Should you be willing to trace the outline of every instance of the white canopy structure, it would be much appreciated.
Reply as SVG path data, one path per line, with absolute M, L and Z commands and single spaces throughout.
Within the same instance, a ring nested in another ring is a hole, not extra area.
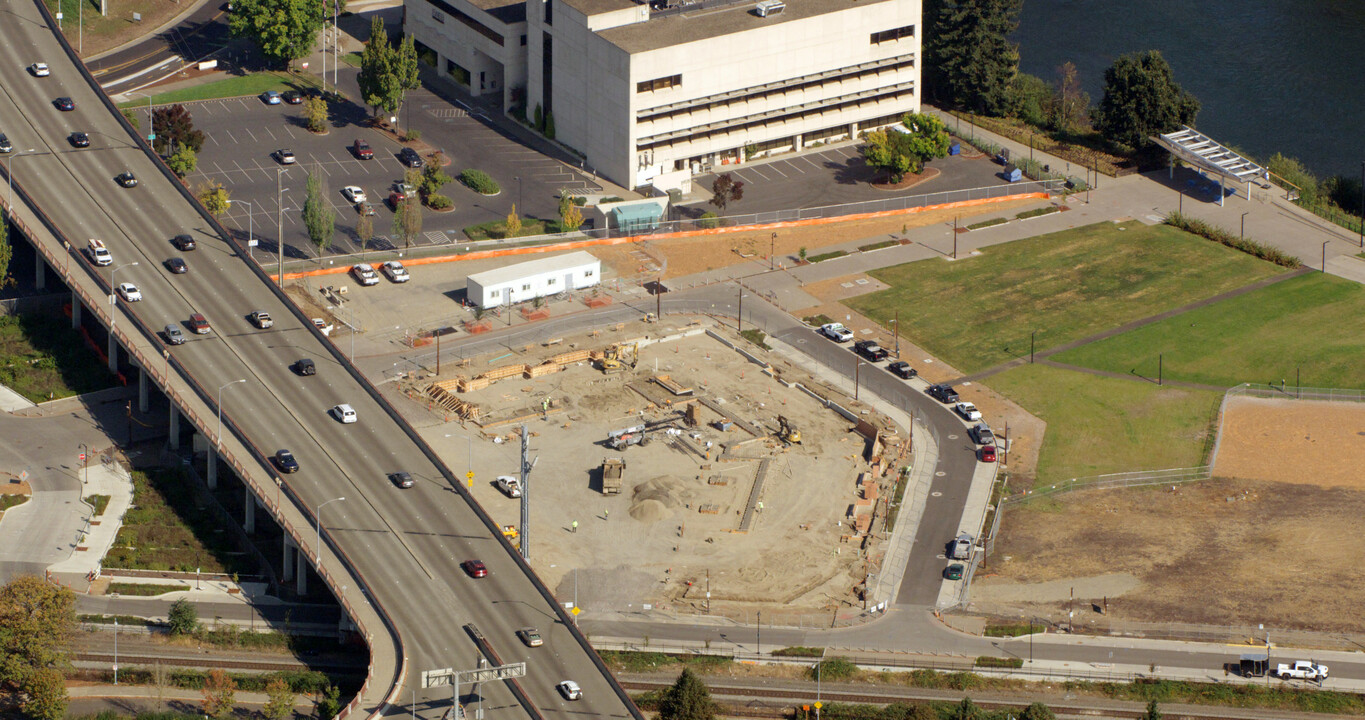
M 1250 198 L 1250 186 L 1252 181 L 1266 189 L 1270 188 L 1269 173 L 1266 169 L 1243 157 L 1209 137 L 1187 126 L 1182 126 L 1181 130 L 1160 135 L 1154 139 L 1160 145 L 1177 157 L 1200 169 L 1219 176 L 1220 195 L 1218 204 L 1223 205 L 1223 178 L 1231 178 L 1239 183 L 1246 182 L 1248 186 L 1247 194 Z

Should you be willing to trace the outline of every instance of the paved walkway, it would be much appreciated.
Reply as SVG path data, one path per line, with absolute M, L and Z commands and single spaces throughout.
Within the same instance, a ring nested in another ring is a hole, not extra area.
M 36 404 L 29 400 L 19 393 L 6 386 L 0 385 L 0 410 L 7 413 L 22 410 L 27 410 L 36 407 Z

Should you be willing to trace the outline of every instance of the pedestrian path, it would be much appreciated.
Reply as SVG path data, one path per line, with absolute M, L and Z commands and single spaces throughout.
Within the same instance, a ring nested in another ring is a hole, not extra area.
M 13 413 L 18 411 L 27 410 L 35 407 L 37 405 L 12 389 L 4 385 L 0 385 L 0 411 Z
M 82 480 L 81 496 L 89 506 L 88 498 L 94 495 L 109 496 L 109 501 L 102 514 L 94 515 L 93 505 L 87 510 L 85 528 L 79 533 L 77 545 L 67 558 L 49 566 L 48 570 L 55 575 L 95 578 L 106 555 L 113 546 L 124 516 L 132 504 L 133 490 L 131 474 L 117 462 L 92 459 L 87 467 L 81 470 Z

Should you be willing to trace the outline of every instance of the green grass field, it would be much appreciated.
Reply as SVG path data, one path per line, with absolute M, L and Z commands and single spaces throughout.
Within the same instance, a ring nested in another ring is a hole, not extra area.
M 111 583 L 106 593 L 131 596 L 157 596 L 174 592 L 183 592 L 192 588 L 188 585 L 151 584 L 142 583 Z
M 1036 485 L 1105 473 L 1196 466 L 1202 462 L 1208 433 L 1222 397 L 1220 393 L 1157 386 L 1153 383 L 1127 381 L 1035 364 L 1014 369 L 990 378 L 992 388 L 1004 394 L 1048 424 L 1040 452 Z
M 1159 355 L 1164 378 L 1228 387 L 1244 382 L 1294 384 L 1298 369 L 1303 387 L 1365 388 L 1365 286 L 1323 273 L 1311 273 L 1054 356 L 1057 361 L 1087 367 L 1156 377 Z
M 133 471 L 133 506 L 127 513 L 104 564 L 112 568 L 189 571 L 201 568 L 205 572 L 251 572 L 252 563 L 234 549 L 226 533 L 221 532 L 215 515 L 198 506 L 190 481 L 177 470 Z
M 922 261 L 869 272 L 891 289 L 848 300 L 851 306 L 887 327 L 899 309 L 900 332 L 966 374 L 1030 353 L 1030 333 L 1036 331 L 1037 350 L 1056 346 L 1284 272 L 1282 268 L 1167 226 L 1130 222 L 1123 224 L 1102 223 L 991 247 L 981 255 L 952 262 Z
M 42 315 L 0 316 L 0 382 L 34 402 L 43 402 L 104 389 L 114 385 L 115 377 L 87 344 L 79 332 L 71 329 L 69 321 L 61 317 Z
M 247 75 L 233 76 L 201 85 L 164 92 L 152 96 L 151 101 L 154 105 L 188 102 L 222 98 L 258 95 L 268 90 L 281 91 L 314 87 L 314 83 L 305 81 L 303 77 L 280 72 L 261 72 Z M 118 104 L 121 109 L 145 109 L 149 103 L 144 97 L 137 100 Z M 146 122 L 145 112 L 141 119 Z

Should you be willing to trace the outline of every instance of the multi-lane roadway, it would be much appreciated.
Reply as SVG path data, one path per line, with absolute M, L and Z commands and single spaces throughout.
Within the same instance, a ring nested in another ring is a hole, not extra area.
M 221 397 L 225 423 L 264 455 L 286 447 L 299 459 L 300 472 L 281 477 L 307 513 L 339 497 L 323 510 L 322 525 L 333 546 L 343 551 L 362 587 L 388 614 L 401 635 L 405 683 L 400 698 L 410 699 L 423 669 L 476 667 L 480 656 L 463 625 L 474 622 L 506 662 L 526 661 L 525 694 L 545 718 L 584 713 L 623 718 L 639 715 L 561 612 L 454 482 L 371 391 L 348 371 L 314 331 L 161 172 L 75 64 L 32 0 L 0 0 L 0 130 L 12 140 L 15 151 L 3 161 L 21 190 L 44 210 L 58 230 L 78 248 L 97 237 L 110 249 L 112 264 L 71 269 L 98 275 L 110 284 L 135 283 L 143 299 L 132 304 L 119 300 L 114 320 L 127 330 L 136 315 L 143 328 L 181 327 L 189 342 L 165 348 L 212 397 Z M 518 702 L 509 684 L 484 684 L 483 705 L 517 712 Z M 535 625 L 546 639 L 544 647 L 528 648 L 516 639 L 516 629 Z M 554 688 L 563 679 L 577 680 L 585 692 L 582 701 L 566 702 Z M 350 403 L 359 414 L 359 423 L 341 424 L 327 413 L 337 403 Z M 302 356 L 317 360 L 318 375 L 300 378 L 289 367 Z M 267 310 L 276 320 L 274 328 L 259 330 L 246 320 L 253 310 Z M 468 577 L 459 564 L 474 557 L 487 564 L 488 578 Z M 419 482 L 403 491 L 387 480 L 396 471 L 410 472 Z M 186 326 L 193 313 L 203 313 L 213 330 L 195 335 Z M 198 248 L 188 252 L 175 249 L 170 238 L 183 232 L 195 237 Z M 183 257 L 190 270 L 172 275 L 165 263 L 171 257 Z M 73 148 L 68 136 L 77 131 L 89 134 L 90 148 Z M 51 76 L 38 78 L 26 68 L 39 60 L 51 66 Z M 120 187 L 114 177 L 130 171 L 140 180 L 135 188 Z M 274 473 L 262 462 L 249 469 L 266 479 Z M 61 111 L 54 100 L 71 97 L 75 110 Z M 444 690 L 417 691 L 417 698 L 440 698 Z

